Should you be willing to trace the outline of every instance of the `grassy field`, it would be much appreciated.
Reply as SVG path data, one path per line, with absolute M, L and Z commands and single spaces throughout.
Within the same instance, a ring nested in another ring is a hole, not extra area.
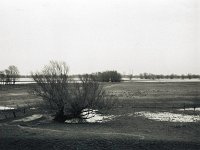
M 1 87 L 0 96 L 0 106 L 15 107 L 20 111 L 16 112 L 16 118 L 13 117 L 12 111 L 1 111 L 0 116 L 0 149 L 137 149 L 181 149 L 200 149 L 200 122 L 182 122 L 164 121 L 152 120 L 135 114 L 138 112 L 163 112 L 178 113 L 184 115 L 191 115 L 199 117 L 200 113 L 197 109 L 200 105 L 200 82 L 172 82 L 174 83 L 166 82 L 161 83 L 153 82 L 123 82 L 121 83 L 108 83 L 104 85 L 106 90 L 117 96 L 119 100 L 117 107 L 102 113 L 115 116 L 112 120 L 104 123 L 89 123 L 69 124 L 71 123 L 60 124 L 52 121 L 48 114 L 44 110 L 39 107 L 42 102 L 40 98 L 33 96 L 28 93 L 31 85 L 21 85 Z M 42 114 L 43 116 L 35 120 L 26 122 L 22 121 L 14 121 L 35 114 Z M 185 108 L 196 108 L 196 110 L 182 111 L 177 110 Z M 6 120 L 5 114 L 8 116 Z M 25 112 L 20 110 L 24 110 L 25 107 Z

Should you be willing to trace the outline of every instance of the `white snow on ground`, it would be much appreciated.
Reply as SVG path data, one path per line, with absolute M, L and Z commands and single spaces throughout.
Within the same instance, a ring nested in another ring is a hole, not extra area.
M 34 115 L 26 117 L 21 119 L 15 120 L 12 122 L 27 122 L 35 120 L 40 118 L 44 116 L 40 114 L 34 114 Z
M 12 107 L 0 106 L 0 110 L 11 110 L 15 108 Z
M 200 115 L 193 115 L 179 114 L 167 112 L 155 112 L 157 113 L 153 112 L 142 111 L 140 112 L 135 112 L 136 117 L 137 116 L 140 116 L 146 118 L 157 121 L 161 121 L 176 122 L 195 122 L 200 121 Z

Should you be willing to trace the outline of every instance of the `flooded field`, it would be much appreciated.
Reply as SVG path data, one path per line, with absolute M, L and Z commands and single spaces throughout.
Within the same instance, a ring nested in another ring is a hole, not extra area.
M 122 78 L 122 81 L 127 82 L 131 82 L 129 81 L 134 82 L 200 82 L 200 79 L 148 79 L 132 78 L 131 80 L 128 78 Z M 35 81 L 31 78 L 19 78 L 16 82 L 16 84 L 26 84 L 35 83 Z M 73 78 L 71 79 L 78 82 L 79 80 L 79 78 L 75 77 L 76 78 Z
M 105 141 L 110 140 L 110 142 L 119 141 L 119 145 L 124 142 L 125 146 L 127 145 L 128 140 L 131 144 L 135 140 L 137 141 L 143 139 L 142 143 L 145 141 L 150 141 L 147 145 L 160 141 L 171 141 L 174 148 L 174 143 L 181 142 L 187 146 L 188 142 L 195 143 L 193 142 L 200 143 L 200 82 L 132 82 L 111 83 L 104 83 L 102 84 L 108 92 L 110 92 L 118 98 L 116 106 L 112 109 L 104 112 L 103 111 L 93 110 L 88 116 L 85 111 L 84 113 L 88 119 L 83 120 L 74 119 L 68 120 L 64 123 L 56 123 L 53 120 L 55 114 L 47 112 L 41 98 L 33 96 L 28 92 L 33 84 L 14 85 L 16 86 L 9 85 L 0 91 L 0 126 L 1 140 L 8 141 L 7 139 L 12 137 L 12 141 L 9 145 L 14 141 L 19 141 L 19 137 L 23 136 L 26 141 L 25 143 L 31 139 L 38 139 L 37 143 L 45 139 L 49 141 L 50 137 L 57 142 L 61 140 L 73 142 L 75 138 L 79 142 L 82 140 L 86 141 L 90 139 L 95 139 Z M 121 149 L 127 149 L 125 147 L 121 147 Z M 178 143 L 177 146 L 182 145 Z M 184 145 L 181 150 L 185 148 Z
M 134 78 L 130 81 L 141 82 L 200 82 L 200 79 L 141 79 L 135 78 L 134 80 Z

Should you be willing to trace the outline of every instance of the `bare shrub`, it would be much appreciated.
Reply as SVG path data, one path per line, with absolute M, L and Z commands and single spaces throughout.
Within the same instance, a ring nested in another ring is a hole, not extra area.
M 5 84 L 6 74 L 5 76 L 5 71 L 0 71 L 0 82 L 3 86 Z
M 19 71 L 17 67 L 13 65 L 9 66 L 8 68 L 10 75 L 10 79 L 12 83 L 12 84 L 16 84 L 15 83 L 19 76 Z
M 70 110 L 70 112 L 73 112 L 73 117 L 84 118 L 85 118 L 85 114 L 94 113 L 92 112 L 96 109 L 101 110 L 106 110 L 112 108 L 113 105 L 114 107 L 114 102 L 116 102 L 116 98 L 114 96 L 110 95 L 103 89 L 103 85 L 100 84 L 100 82 L 98 82 L 98 78 L 94 75 L 90 75 L 86 74 L 85 75 L 79 76 L 80 82 L 74 82 L 72 85 L 71 93 L 72 97 L 70 103 L 70 105 L 66 105 L 70 107 L 70 108 L 66 110 Z M 88 113 L 82 113 L 83 111 Z
M 33 90 L 33 94 L 42 97 L 45 102 L 50 109 L 56 112 L 54 120 L 60 122 L 65 122 L 65 120 L 75 118 L 87 118 L 87 117 L 83 111 L 87 111 L 87 113 L 92 113 L 92 110 L 95 109 L 109 108 L 111 104 L 108 101 L 108 97 L 100 84 L 96 79 L 96 77 L 91 75 L 87 75 L 79 76 L 80 81 L 79 82 L 71 80 L 68 75 L 68 68 L 65 62 L 51 61 L 49 65 L 46 65 L 42 71 L 31 75 L 37 84 Z

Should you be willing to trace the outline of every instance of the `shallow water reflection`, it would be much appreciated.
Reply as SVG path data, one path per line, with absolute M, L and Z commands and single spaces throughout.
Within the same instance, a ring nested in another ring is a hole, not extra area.
M 0 106 L 0 110 L 13 110 L 15 108 L 12 107 Z
M 87 110 L 83 110 L 85 111 L 81 114 L 87 119 L 83 119 L 79 120 L 81 119 L 75 119 L 77 118 L 73 119 L 67 120 L 64 122 L 69 123 L 81 123 L 79 122 L 84 123 L 82 122 L 89 123 L 103 123 L 109 121 L 110 121 L 116 117 L 117 116 L 111 115 L 105 115 L 98 113 L 98 110 L 93 110 L 88 114 L 87 115 Z
M 20 119 L 12 121 L 15 122 L 26 122 L 33 121 L 37 119 L 39 119 L 43 117 L 43 115 L 39 114 L 35 114 L 30 116 Z
M 190 108 L 180 109 L 177 110 L 181 111 L 200 111 L 200 110 L 199 106 L 198 108 L 196 108 L 192 107 L 194 108 Z
M 140 116 L 145 118 L 157 121 L 161 121 L 176 122 L 196 122 L 200 121 L 200 115 L 193 115 L 179 114 L 167 112 L 152 112 L 143 111 L 139 112 L 136 112 L 135 114 L 136 116 Z

